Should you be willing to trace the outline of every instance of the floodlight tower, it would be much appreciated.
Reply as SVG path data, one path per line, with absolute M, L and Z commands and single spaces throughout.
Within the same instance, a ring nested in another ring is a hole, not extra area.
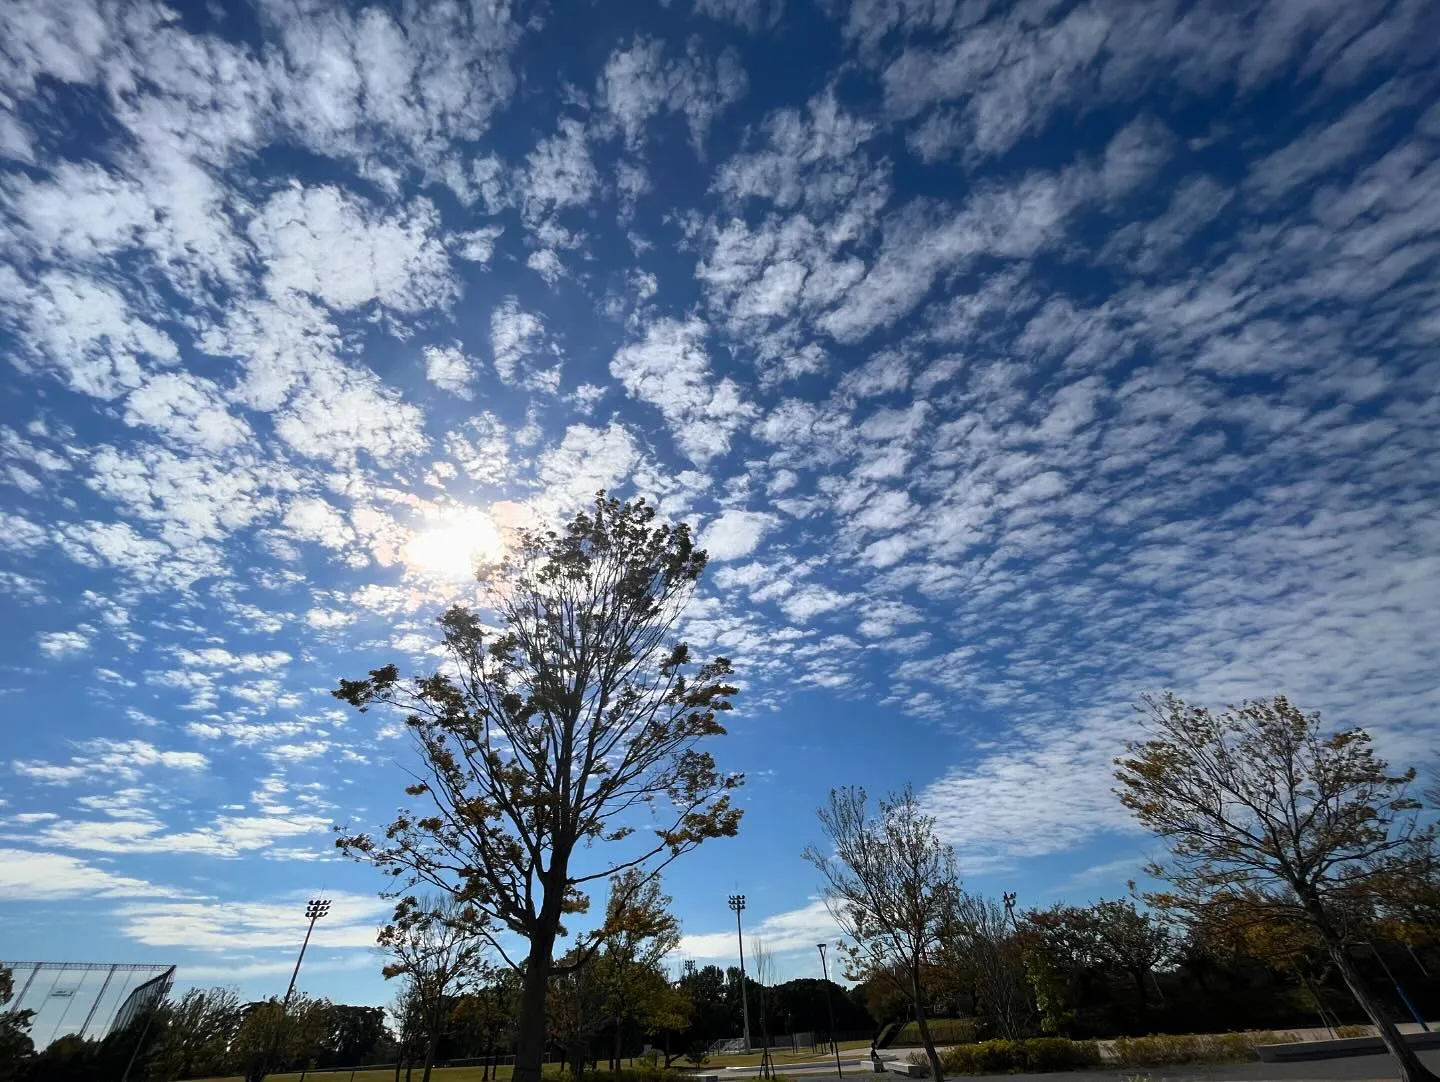
M 746 1053 L 750 1051 L 751 1045 L 748 1009 L 748 998 L 743 947 L 743 934 L 741 928 L 741 914 L 746 907 L 746 900 L 744 894 L 729 895 L 728 906 L 736 915 L 740 962 L 744 1042 Z

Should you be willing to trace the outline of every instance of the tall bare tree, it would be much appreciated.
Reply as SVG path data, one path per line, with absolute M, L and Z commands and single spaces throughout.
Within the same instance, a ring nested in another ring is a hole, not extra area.
M 1006 910 L 993 899 L 967 891 L 957 891 L 940 933 L 940 951 L 937 959 L 943 972 L 966 977 L 976 998 L 976 1013 L 998 1036 L 1008 1039 L 1027 1037 L 1033 1027 L 1034 1013 L 1018 936 L 1010 926 Z
M 451 896 L 432 898 L 405 897 L 397 903 L 391 922 L 380 929 L 376 942 L 391 957 L 382 970 L 385 978 L 405 977 L 422 1007 L 426 1036 L 422 1081 L 429 1082 L 435 1053 L 449 1003 L 488 975 L 485 955 L 489 941 L 477 933 L 484 920 L 474 907 Z
M 831 790 L 829 803 L 816 813 L 832 850 L 826 853 L 811 845 L 803 855 L 823 874 L 826 905 L 849 941 L 840 945 L 848 960 L 850 979 L 880 978 L 892 983 L 908 1002 L 935 1079 L 944 1077 L 927 1021 L 929 1000 L 923 976 L 960 889 L 953 852 L 936 837 L 934 819 L 923 812 L 911 788 L 881 800 L 875 817 L 868 814 L 866 790 L 858 786 Z
M 1367 1013 L 1408 1082 L 1433 1079 L 1381 1006 L 1348 951 L 1351 945 L 1343 915 L 1352 902 L 1407 859 L 1421 835 L 1414 814 L 1421 804 L 1408 795 L 1414 769 L 1396 775 L 1373 751 L 1370 736 L 1358 727 L 1325 735 L 1318 713 L 1306 714 L 1281 695 L 1216 712 L 1167 694 L 1142 700 L 1148 739 L 1130 744 L 1126 756 L 1116 761 L 1117 794 L 1139 821 L 1169 843 L 1170 861 L 1150 867 L 1151 872 L 1172 886 L 1151 900 L 1181 912 L 1203 914 L 1208 907 L 1248 905 L 1256 920 L 1297 922 L 1317 934 L 1358 1004 Z
M 685 527 L 656 524 L 654 509 L 643 501 L 623 503 L 600 493 L 590 511 L 579 514 L 561 531 L 522 530 L 503 563 L 477 573 L 500 627 L 493 631 L 474 610 L 454 606 L 440 620 L 449 670 L 405 681 L 393 665 L 373 670 L 366 679 L 342 681 L 335 695 L 363 710 L 379 702 L 403 709 L 420 753 L 421 769 L 406 793 L 429 803 L 424 812 L 403 812 L 378 839 L 366 834 L 342 836 L 336 844 L 352 856 L 375 863 L 406 886 L 425 883 L 447 891 L 489 918 L 481 932 L 523 975 L 514 1082 L 539 1082 L 544 1053 L 546 996 L 564 916 L 587 908 L 587 885 L 633 867 L 653 872 L 707 839 L 736 833 L 741 814 L 729 797 L 742 778 L 720 772 L 698 742 L 726 731 L 717 718 L 731 707 L 733 669 L 725 657 L 698 664 L 672 634 L 707 560 Z M 502 937 L 507 929 L 529 943 L 526 959 L 509 958 Z M 568 964 L 585 965 L 600 941 L 598 934 L 579 943 Z
M 773 955 L 763 938 L 753 937 L 749 949 L 751 961 L 750 968 L 758 995 L 758 1011 L 762 1040 L 761 1077 L 768 1078 L 774 1077 L 771 1045 L 769 1000 L 770 988 L 775 979 L 775 967 Z

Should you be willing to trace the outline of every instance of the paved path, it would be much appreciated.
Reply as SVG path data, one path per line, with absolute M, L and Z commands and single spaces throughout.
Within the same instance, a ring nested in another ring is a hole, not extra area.
M 1118 1082 L 1147 1077 L 1154 1082 L 1395 1082 L 1399 1076 L 1393 1060 L 1385 1054 L 1320 1060 L 1279 1063 L 1248 1063 L 1216 1066 L 1132 1068 L 1113 1070 L 1040 1074 L 1011 1074 L 992 1076 L 953 1076 L 968 1082 Z M 812 1079 L 836 1073 L 835 1062 L 832 1058 L 785 1065 L 780 1073 Z M 874 1075 L 867 1060 L 847 1057 L 842 1051 L 841 1061 L 845 1075 L 867 1075 L 879 1082 L 899 1082 L 901 1075 Z M 1418 1052 L 1422 1062 L 1434 1072 L 1440 1073 L 1440 1049 Z M 759 1076 L 759 1067 L 749 1068 L 731 1068 L 721 1071 L 722 1077 L 750 1078 Z

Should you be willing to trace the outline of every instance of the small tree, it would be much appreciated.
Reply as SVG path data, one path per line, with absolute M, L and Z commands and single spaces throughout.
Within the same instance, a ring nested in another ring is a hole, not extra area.
M 1351 957 L 1343 914 L 1348 903 L 1403 860 L 1419 834 L 1413 814 L 1421 805 L 1407 794 L 1415 771 L 1395 774 L 1373 752 L 1368 734 L 1358 728 L 1324 735 L 1318 714 L 1306 714 L 1281 696 L 1214 713 L 1169 694 L 1143 699 L 1149 739 L 1129 744 L 1127 756 L 1116 761 L 1119 798 L 1142 824 L 1168 841 L 1170 860 L 1149 869 L 1172 886 L 1153 900 L 1182 912 L 1201 913 L 1210 905 L 1250 905 L 1255 919 L 1296 920 L 1313 930 L 1409 1082 L 1433 1079 L 1381 1007 Z
M 233 1070 L 243 1075 L 247 1082 L 262 1082 L 277 1061 L 282 1066 L 307 1065 L 320 1055 L 326 1038 L 331 1031 L 330 1018 L 331 1005 L 328 1000 L 297 994 L 291 999 L 288 1009 L 276 998 L 251 1003 L 242 1008 L 231 1045 L 229 1057 Z
M 1019 1040 L 1030 1033 L 1034 1016 L 1018 936 L 1011 930 L 1005 909 L 992 899 L 966 891 L 957 891 L 941 932 L 939 959 L 942 971 L 968 979 L 976 1000 L 975 1012 L 998 1037 Z
M 592 1057 L 595 1038 L 604 1022 L 604 994 L 596 979 L 593 966 L 577 964 L 572 954 L 564 958 L 552 977 L 548 994 L 547 1013 L 550 1036 L 559 1044 L 570 1064 L 572 1076 L 578 1078 L 582 1075 L 586 1062 Z
M 19 1075 L 21 1064 L 34 1053 L 34 1047 L 28 1031 L 34 1015 L 33 1010 L 2 1009 L 0 1013 L 0 1082 L 10 1082 Z M 0 1008 L 6 1008 L 14 995 L 13 972 L 9 967 L 0 965 Z
M 629 868 L 613 877 L 605 921 L 605 939 L 602 953 L 592 962 L 602 1003 L 603 1019 L 613 1027 L 612 1069 L 619 1069 L 625 1026 L 649 1027 L 655 1019 L 673 1010 L 668 985 L 659 970 L 663 961 L 680 943 L 680 924 L 671 911 L 672 899 L 663 892 L 660 878 Z
M 159 1008 L 161 1018 L 160 1035 L 149 1061 L 151 1074 L 166 1080 L 221 1074 L 241 1017 L 241 1006 L 235 989 L 219 987 L 210 989 L 191 988 L 176 1002 Z
M 769 986 L 774 983 L 775 969 L 773 956 L 763 938 L 754 937 L 750 945 L 751 966 L 758 995 L 758 1015 L 762 1038 L 761 1076 L 767 1078 L 775 1076 L 771 1056 L 771 1038 L 769 1022 Z
M 928 1001 L 923 974 L 930 956 L 939 946 L 940 936 L 960 888 L 952 850 L 936 837 L 933 818 L 924 813 L 910 787 L 881 801 L 876 818 L 867 814 L 865 790 L 859 786 L 832 790 L 829 804 L 817 812 L 823 831 L 831 844 L 833 855 L 809 846 L 804 855 L 825 876 L 824 895 L 827 907 L 850 942 L 840 945 L 849 962 L 850 979 L 878 977 L 891 981 L 909 1003 L 934 1079 L 944 1077 L 927 1021 Z
M 396 1059 L 394 1074 L 394 1082 L 400 1082 L 402 1068 L 410 1079 L 415 1060 L 427 1044 L 427 1025 L 425 1004 L 413 981 L 407 980 L 397 993 L 388 1010 L 394 1024 Z
M 709 838 L 735 834 L 741 815 L 729 799 L 741 776 L 721 774 L 699 741 L 726 733 L 718 715 L 730 709 L 732 667 L 724 657 L 697 666 L 684 644 L 667 645 L 707 560 L 684 526 L 656 525 L 654 509 L 642 501 L 623 503 L 602 494 L 562 532 L 520 530 L 511 557 L 479 574 L 502 630 L 492 631 L 471 609 L 453 607 L 440 620 L 450 671 L 403 682 L 394 665 L 372 670 L 367 679 L 342 681 L 336 695 L 363 710 L 379 702 L 402 708 L 421 755 L 421 774 L 406 792 L 430 803 L 424 813 L 403 812 L 379 840 L 364 834 L 340 837 L 339 848 L 380 867 L 407 885 L 424 883 L 451 893 L 490 918 L 482 933 L 525 975 L 516 1039 L 515 1082 L 539 1082 L 545 1046 L 545 1012 L 555 944 L 566 913 L 585 909 L 587 885 L 633 867 L 654 871 Z M 509 959 L 497 934 L 507 929 L 529 942 L 526 960 Z M 585 965 L 601 940 L 595 935 L 573 952 L 571 965 Z M 648 816 L 651 833 L 620 848 L 594 846 L 628 839 Z M 576 847 L 594 862 L 583 866 Z
M 473 907 L 452 899 L 422 899 L 409 895 L 398 902 L 391 922 L 380 930 L 376 941 L 392 957 L 382 970 L 384 978 L 406 977 L 420 1003 L 426 1036 L 422 1081 L 429 1082 L 436 1048 L 444 1024 L 447 1004 L 484 974 L 486 941 L 477 936 L 477 925 L 483 918 Z
M 1135 985 L 1139 1015 L 1143 1024 L 1148 1006 L 1146 978 L 1154 979 L 1154 970 L 1174 959 L 1177 949 L 1177 941 L 1171 930 L 1151 913 L 1141 911 L 1131 899 L 1100 900 L 1089 908 L 1087 914 L 1092 925 L 1100 963 L 1110 969 L 1127 975 Z

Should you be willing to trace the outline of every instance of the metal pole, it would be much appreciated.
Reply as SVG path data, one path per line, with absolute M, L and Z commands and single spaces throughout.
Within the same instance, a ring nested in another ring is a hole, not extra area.
M 1409 943 L 1404 943 L 1407 951 L 1423 975 L 1427 977 L 1431 974 Z
M 276 1022 L 269 1053 L 266 1058 L 267 1067 L 278 1051 L 288 1009 L 304 956 L 316 922 L 328 913 L 331 903 L 329 899 L 311 899 L 307 904 L 305 914 L 309 921 L 306 933 L 281 1006 L 280 1015 Z
M 123 1073 L 120 1082 L 128 1082 L 130 1073 L 150 1027 L 156 1007 L 152 1005 L 146 1016 L 144 1025 Z
M 13 1002 L 12 1009 L 19 1010 L 22 1006 L 30 987 L 36 976 L 45 963 L 41 962 L 34 963 L 29 976 L 22 987 L 18 997 Z
M 89 1027 L 115 973 L 119 966 L 115 964 L 110 966 L 100 990 L 96 997 L 78 1034 L 83 1038 Z
M 743 948 L 743 934 L 741 928 L 741 913 L 746 907 L 745 895 L 731 895 L 728 900 L 728 905 L 736 914 L 740 964 L 743 1020 L 743 1036 L 746 1054 L 750 1052 L 751 1044 L 748 1004 L 747 982 L 745 968 Z
M 1369 946 L 1382 968 L 1394 987 L 1398 996 L 1411 1015 L 1413 1020 L 1420 1025 L 1424 1032 L 1430 1032 L 1429 1026 L 1414 1006 L 1386 962 L 1383 956 L 1372 942 L 1367 941 L 1365 945 Z
M 830 1025 L 830 1039 L 834 1052 L 838 1078 L 843 1075 L 840 1058 L 840 1052 L 836 1038 L 836 1029 L 832 997 L 829 990 L 830 986 L 826 953 L 826 944 L 822 942 L 817 945 L 822 962 L 822 972 L 826 984 L 825 995 Z
M 306 933 L 302 941 L 302 945 L 288 985 L 283 1004 L 287 1008 L 292 996 L 304 955 L 315 924 L 328 908 L 328 901 L 323 908 L 319 903 L 312 901 L 306 911 L 309 922 Z

